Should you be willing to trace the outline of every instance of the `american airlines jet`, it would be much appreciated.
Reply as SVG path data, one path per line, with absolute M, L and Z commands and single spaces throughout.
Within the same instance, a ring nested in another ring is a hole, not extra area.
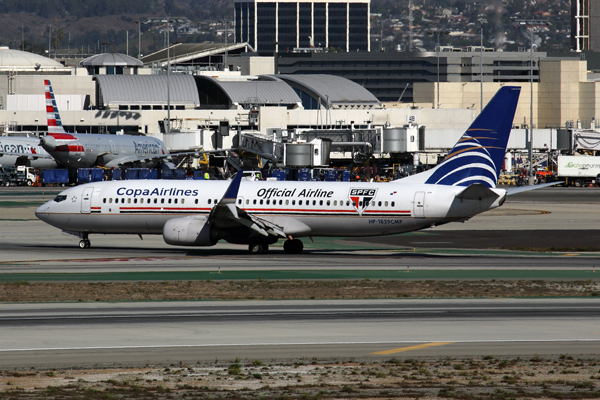
M 247 244 L 251 253 L 265 253 L 270 245 L 283 238 L 285 253 L 300 253 L 303 248 L 302 237 L 325 236 L 365 236 L 386 235 L 414 231 L 454 221 L 464 221 L 479 213 L 502 206 L 508 192 L 496 187 L 502 165 L 520 91 L 519 87 L 502 87 L 442 162 L 432 169 L 400 180 L 385 183 L 363 182 L 295 182 L 243 181 L 241 171 L 230 181 L 118 181 L 86 184 L 63 191 L 53 200 L 39 207 L 35 215 L 45 222 L 80 238 L 80 248 L 90 247 L 89 234 L 162 234 L 166 243 L 181 246 L 213 246 L 220 240 L 238 244 Z
M 40 139 L 40 145 L 57 161 L 64 166 L 72 168 L 85 168 L 97 166 L 112 167 L 119 167 L 125 165 L 141 164 L 147 166 L 155 166 L 157 162 L 170 156 L 169 152 L 162 141 L 155 138 L 142 136 L 92 134 L 69 134 L 63 128 L 50 80 L 44 80 L 45 86 L 47 121 L 48 119 L 48 135 Z

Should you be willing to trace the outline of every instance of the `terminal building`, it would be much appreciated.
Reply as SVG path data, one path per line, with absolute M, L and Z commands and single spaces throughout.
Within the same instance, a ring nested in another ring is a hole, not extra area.
M 356 53 L 355 70 L 366 74 L 364 79 L 350 79 L 331 73 L 335 68 L 275 73 L 274 57 L 258 57 L 249 45 L 230 44 L 231 53 L 224 55 L 224 47 L 180 47 L 172 53 L 174 62 L 168 79 L 166 75 L 166 58 L 161 54 L 150 55 L 145 67 L 133 64 L 117 68 L 121 58 L 114 55 L 96 58 L 99 64 L 68 67 L 43 57 L 8 49 L 0 50 L 0 65 L 6 65 L 20 56 L 13 66 L 0 69 L 0 95 L 2 99 L 0 134 L 47 130 L 43 79 L 51 79 L 66 131 L 152 135 L 161 139 L 173 150 L 198 149 L 242 148 L 261 155 L 275 154 L 279 161 L 284 154 L 276 143 L 295 142 L 326 146 L 331 141 L 332 158 L 340 160 L 362 160 L 364 155 L 396 159 L 399 154 L 420 153 L 424 163 L 433 164 L 439 155 L 447 151 L 478 114 L 482 95 L 484 106 L 501 85 L 521 85 L 522 93 L 513 125 L 514 129 L 509 147 L 518 151 L 526 148 L 525 131 L 531 124 L 536 128 L 533 145 L 540 152 L 559 148 L 557 130 L 569 126 L 591 127 L 600 111 L 600 83 L 589 77 L 587 61 L 576 58 L 555 58 L 535 52 L 533 83 L 533 121 L 530 117 L 530 53 L 483 54 L 483 86 L 476 78 L 481 57 L 472 55 L 450 54 L 445 64 L 440 62 L 440 82 L 438 86 L 436 53 L 422 54 L 406 53 L 403 63 L 401 55 L 378 53 L 379 68 L 364 64 L 361 58 L 365 53 Z M 387 89 L 395 91 L 388 96 L 376 95 L 365 79 L 376 79 L 400 67 L 407 82 Z M 348 54 L 338 54 L 339 61 L 330 52 L 331 61 L 353 63 Z M 411 87 L 410 102 L 401 94 L 409 83 Z M 318 60 L 315 53 L 305 53 L 308 60 Z M 171 119 L 169 133 L 165 128 L 168 114 Z M 303 54 L 291 54 L 299 61 Z M 409 82 L 409 75 L 418 74 Z

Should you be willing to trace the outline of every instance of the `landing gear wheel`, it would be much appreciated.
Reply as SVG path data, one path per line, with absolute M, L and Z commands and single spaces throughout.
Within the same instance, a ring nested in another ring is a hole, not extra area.
M 283 246 L 285 253 L 290 254 L 299 254 L 302 252 L 303 248 L 303 243 L 301 240 L 297 239 L 292 239 L 294 240 L 287 240 L 285 241 Z
M 252 254 L 263 254 L 267 252 L 268 250 L 268 244 L 255 243 L 251 243 L 250 245 L 249 243 L 249 252 Z
M 90 248 L 91 246 L 91 244 L 89 240 L 87 239 L 83 239 L 79 241 L 79 246 L 81 249 Z

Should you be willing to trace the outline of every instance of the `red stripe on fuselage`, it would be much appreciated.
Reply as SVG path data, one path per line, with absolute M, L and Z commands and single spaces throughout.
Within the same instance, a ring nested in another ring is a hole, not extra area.
M 70 134 L 62 133 L 50 133 L 49 135 L 56 139 L 57 140 L 75 140 L 78 139 L 74 136 Z M 51 120 L 52 121 L 56 122 L 55 120 Z M 53 125 L 51 126 L 55 126 L 57 125 Z M 49 120 L 49 125 L 50 123 L 50 121 Z

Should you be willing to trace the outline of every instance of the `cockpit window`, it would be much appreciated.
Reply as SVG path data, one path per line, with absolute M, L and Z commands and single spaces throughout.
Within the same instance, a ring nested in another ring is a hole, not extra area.
M 67 199 L 67 195 L 57 195 L 54 200 L 54 201 L 58 203 L 66 200 Z

